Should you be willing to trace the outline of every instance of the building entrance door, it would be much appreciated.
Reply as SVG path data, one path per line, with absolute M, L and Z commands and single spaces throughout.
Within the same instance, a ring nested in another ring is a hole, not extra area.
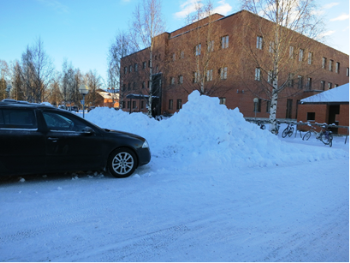
M 293 100 L 291 99 L 287 99 L 287 104 L 286 113 L 286 117 L 287 119 L 291 119 L 292 117 L 292 106 Z

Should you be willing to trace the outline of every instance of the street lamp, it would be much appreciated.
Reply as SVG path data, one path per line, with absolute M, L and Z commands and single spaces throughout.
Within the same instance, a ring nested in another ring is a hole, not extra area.
M 79 93 L 82 94 L 83 98 L 82 102 L 83 106 L 83 117 L 84 119 L 85 103 L 85 94 L 86 96 L 89 92 L 89 87 L 87 85 L 81 84 L 83 85 L 80 85 L 79 89 Z
M 10 85 L 9 83 L 6 88 L 7 96 L 9 100 L 10 98 L 10 91 L 12 87 L 11 83 Z
M 254 104 L 255 120 L 256 122 L 256 115 L 257 109 L 257 105 L 259 101 L 259 99 L 258 98 L 254 98 L 253 100 Z

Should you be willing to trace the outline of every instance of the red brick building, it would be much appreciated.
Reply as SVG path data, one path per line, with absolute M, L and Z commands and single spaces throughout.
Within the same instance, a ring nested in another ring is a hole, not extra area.
M 349 127 L 349 84 L 346 84 L 335 88 L 312 96 L 301 100 L 301 104 L 299 106 L 298 118 L 297 121 L 300 122 L 319 123 L 334 124 L 338 126 Z M 334 131 L 335 133 L 348 135 L 348 128 L 335 128 Z M 308 127 L 301 126 L 300 129 L 308 130 Z
M 188 94 L 197 89 L 203 94 L 220 98 L 220 103 L 224 104 L 231 109 L 238 107 L 245 117 L 254 117 L 254 98 L 258 98 L 257 113 L 257 118 L 268 118 L 269 114 L 270 96 L 268 87 L 271 81 L 269 71 L 263 71 L 258 63 L 268 62 L 272 47 L 267 34 L 275 24 L 247 11 L 242 11 L 228 16 L 215 14 L 170 33 L 165 32 L 154 38 L 155 43 L 152 60 L 152 90 L 155 97 L 152 107 L 156 115 L 167 113 L 172 114 L 181 109 L 182 104 L 186 103 Z M 349 56 L 330 47 L 292 31 L 284 28 L 285 33 L 293 38 L 286 48 L 289 52 L 280 67 L 279 85 L 288 85 L 279 95 L 277 111 L 277 118 L 287 118 L 296 119 L 298 114 L 298 106 L 301 99 L 349 82 Z M 147 111 L 148 100 L 138 96 L 132 96 L 128 94 L 141 95 L 149 95 L 149 77 L 150 53 L 147 48 L 122 58 L 120 77 L 121 81 L 120 100 L 120 107 L 126 111 Z M 262 28 L 265 32 L 264 39 L 261 35 Z

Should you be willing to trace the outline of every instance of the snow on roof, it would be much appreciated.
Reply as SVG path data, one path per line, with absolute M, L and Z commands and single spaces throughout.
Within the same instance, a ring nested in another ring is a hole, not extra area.
M 315 95 L 305 98 L 301 100 L 301 103 L 322 102 L 349 102 L 349 83 L 342 85 Z

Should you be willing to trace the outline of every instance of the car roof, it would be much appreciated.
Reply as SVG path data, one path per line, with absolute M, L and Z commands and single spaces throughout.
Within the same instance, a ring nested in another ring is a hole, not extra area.
M 30 103 L 26 101 L 20 101 L 9 99 L 5 99 L 1 101 L 0 102 L 0 107 L 12 107 L 25 108 L 23 107 L 30 108 L 41 108 L 52 109 L 56 109 L 52 106 L 50 106 L 42 104 L 34 103 Z

